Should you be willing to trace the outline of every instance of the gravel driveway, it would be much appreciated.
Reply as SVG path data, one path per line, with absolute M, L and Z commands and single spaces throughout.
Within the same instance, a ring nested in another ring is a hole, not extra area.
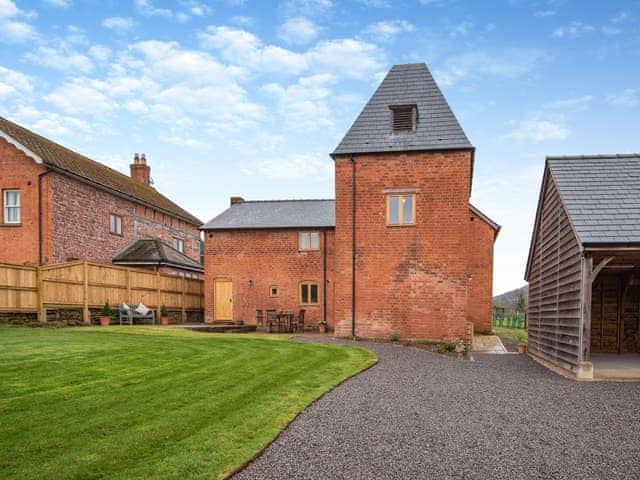
M 349 380 L 326 395 L 298 417 L 265 452 L 233 479 L 408 479 L 415 478 L 444 479 L 585 479 L 640 478 L 640 383 L 576 383 L 556 375 L 522 355 L 476 355 L 476 362 L 465 362 L 409 347 L 361 342 L 357 344 L 375 351 L 379 358 L 378 365 Z

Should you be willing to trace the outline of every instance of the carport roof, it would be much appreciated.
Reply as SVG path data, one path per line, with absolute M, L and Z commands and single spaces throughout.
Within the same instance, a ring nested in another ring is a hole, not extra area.
M 584 244 L 640 244 L 640 154 L 616 154 L 612 155 L 568 156 L 547 156 L 547 165 L 567 213 L 580 242 Z

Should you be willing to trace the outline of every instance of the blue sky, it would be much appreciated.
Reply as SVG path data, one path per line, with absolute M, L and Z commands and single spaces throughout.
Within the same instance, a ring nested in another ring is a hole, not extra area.
M 284 0 L 277 2 L 242 0 L 182 0 L 171 2 L 156 0 L 0 0 L 0 114 L 125 173 L 134 152 L 146 152 L 157 188 L 206 221 L 227 207 L 231 194 L 251 199 L 333 197 L 332 151 L 393 63 L 427 62 L 477 151 L 472 201 L 503 226 L 495 252 L 495 289 L 498 293 L 521 285 L 544 160 L 546 154 L 620 153 L 637 152 L 640 105 L 640 1 L 536 0 L 471 1 L 453 0 Z

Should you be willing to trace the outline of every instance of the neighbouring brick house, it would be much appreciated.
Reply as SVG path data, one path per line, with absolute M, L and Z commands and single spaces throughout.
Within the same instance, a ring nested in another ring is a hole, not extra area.
M 500 227 L 470 204 L 474 150 L 424 63 L 394 66 L 332 154 L 335 164 L 335 200 L 305 200 L 246 202 L 237 197 L 231 199 L 231 207 L 205 225 L 205 320 L 253 320 L 257 309 L 306 309 L 310 325 L 324 319 L 337 336 L 387 337 L 394 332 L 405 338 L 466 338 L 467 321 L 473 322 L 477 331 L 491 329 L 493 245 Z
M 130 177 L 68 149 L 0 116 L 0 184 L 2 208 L 2 222 L 0 226 L 0 262 L 16 264 L 41 265 L 81 259 L 111 264 L 114 256 L 130 249 L 138 240 L 156 238 L 166 243 L 167 248 L 175 250 L 170 263 L 140 264 L 167 273 L 199 277 L 203 271 L 200 261 L 200 221 L 163 195 L 150 185 L 150 169 L 145 157 L 136 155 L 132 164 Z M 129 254 L 128 261 L 136 260 Z

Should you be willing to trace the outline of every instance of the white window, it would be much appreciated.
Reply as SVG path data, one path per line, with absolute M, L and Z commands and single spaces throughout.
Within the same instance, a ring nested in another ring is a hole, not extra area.
M 109 232 L 112 234 L 118 235 L 122 235 L 122 217 L 114 214 L 110 214 L 109 219 Z
M 184 240 L 179 238 L 172 238 L 172 244 L 173 248 L 181 252 L 182 253 L 184 253 Z
M 319 232 L 299 232 L 299 251 L 306 251 L 319 250 Z
M 20 224 L 20 190 L 4 190 L 3 193 L 4 217 L 4 223 L 11 224 Z
M 415 225 L 415 195 L 411 194 L 405 195 L 389 195 L 387 198 L 387 225 L 390 226 L 411 225 Z

